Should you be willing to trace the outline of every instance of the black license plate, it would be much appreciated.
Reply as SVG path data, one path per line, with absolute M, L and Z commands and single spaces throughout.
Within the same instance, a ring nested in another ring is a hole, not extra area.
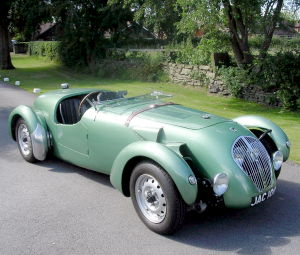
M 268 199 L 274 195 L 276 190 L 276 187 L 275 187 L 271 189 L 270 190 L 259 195 L 254 197 L 252 197 L 251 206 L 254 206 Z

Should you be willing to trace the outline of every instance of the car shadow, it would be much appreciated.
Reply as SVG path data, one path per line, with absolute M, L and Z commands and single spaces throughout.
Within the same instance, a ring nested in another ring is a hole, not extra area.
M 41 167 L 49 169 L 47 170 L 49 171 L 59 173 L 75 173 L 80 175 L 93 181 L 109 187 L 113 188 L 112 183 L 111 185 L 109 176 L 102 173 L 97 172 L 93 171 L 73 165 L 56 158 L 53 156 L 49 156 L 46 161 L 35 163 Z
M 165 237 L 173 241 L 209 250 L 226 251 L 234 251 L 239 254 L 260 254 L 267 255 L 272 253 L 272 249 L 278 247 L 286 245 L 290 243 L 290 237 L 297 236 L 300 234 L 300 199 L 298 194 L 300 194 L 300 184 L 284 180 L 279 180 L 277 186 L 276 194 L 270 199 L 254 207 L 241 210 L 236 209 L 210 210 L 200 215 L 194 212 L 189 212 L 187 216 L 186 221 L 182 229 L 174 235 Z M 109 187 L 113 188 L 109 180 L 109 176 L 74 166 L 55 158 L 51 158 L 46 161 L 37 164 L 47 168 L 51 171 L 59 173 L 77 173 L 84 177 Z
M 208 211 L 200 215 L 193 213 L 189 213 L 185 224 L 182 229 L 174 235 L 169 237 L 164 237 L 172 241 L 213 251 L 233 251 L 239 254 L 260 254 L 267 255 L 272 253 L 272 249 L 286 245 L 290 243 L 290 238 L 296 236 L 300 236 L 300 184 L 293 182 L 279 179 L 275 196 L 261 204 L 254 207 L 241 210 Z M 50 157 L 47 161 L 36 163 L 47 170 L 58 173 L 75 173 L 107 187 L 113 188 L 107 175 L 88 170 L 75 166 L 52 157 Z M 24 161 L 16 149 L 16 145 L 7 134 L 7 117 L 12 108 L 0 108 L 0 129 L 2 133 L 0 140 L 0 151 L 1 157 L 5 158 L 9 161 Z M 4 131 L 6 132 L 3 136 Z
M 16 148 L 16 144 L 13 141 L 8 132 L 8 117 L 10 113 L 13 109 L 12 107 L 0 107 L 0 129 L 1 133 L 0 142 L 0 153 L 1 157 L 6 158 L 11 160 L 11 159 L 15 157 L 15 153 L 13 156 L 12 154 L 12 150 L 13 152 Z
M 189 213 L 183 229 L 174 235 L 168 238 L 174 241 L 210 250 L 227 251 L 234 251 L 240 254 L 272 254 L 272 248 L 283 246 L 290 243 L 290 237 L 297 236 L 300 234 L 300 199 L 298 194 L 300 194 L 300 184 L 279 179 L 275 196 L 261 204 L 254 207 L 241 210 L 227 210 L 217 211 L 219 210 L 208 211 L 201 215 L 194 213 Z

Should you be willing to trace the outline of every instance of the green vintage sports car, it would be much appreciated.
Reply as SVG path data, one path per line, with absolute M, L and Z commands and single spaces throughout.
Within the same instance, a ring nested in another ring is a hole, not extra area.
M 159 234 L 172 234 L 182 226 L 187 210 L 194 209 L 202 213 L 207 207 L 224 206 L 230 208 L 242 208 L 256 205 L 271 197 L 275 193 L 277 179 L 283 162 L 288 159 L 290 151 L 290 142 L 281 128 L 265 118 L 254 116 L 245 116 L 230 120 L 170 102 L 167 95 L 157 92 L 147 95 L 125 98 L 126 92 L 122 91 L 118 92 L 90 89 L 71 89 L 67 88 L 43 94 L 36 98 L 33 107 L 21 105 L 14 109 L 9 116 L 9 131 L 13 139 L 17 141 L 20 152 L 24 159 L 30 162 L 46 160 L 47 154 L 51 153 L 63 160 L 82 167 L 110 175 L 111 184 L 126 196 L 130 196 L 137 213 L 146 226 Z

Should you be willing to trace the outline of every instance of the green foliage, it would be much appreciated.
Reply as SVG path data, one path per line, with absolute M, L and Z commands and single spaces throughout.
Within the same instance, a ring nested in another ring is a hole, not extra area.
M 113 41 L 118 36 L 117 32 L 122 26 L 126 25 L 126 21 L 131 20 L 131 13 L 129 9 L 123 8 L 123 0 L 109 5 L 108 0 L 101 1 L 95 0 L 86 1 L 78 0 L 52 0 L 51 2 L 53 7 L 52 12 L 58 23 L 58 29 L 64 32 L 59 34 L 59 38 L 61 42 L 60 52 L 62 63 L 67 66 L 73 67 L 75 66 L 94 68 L 98 61 L 105 56 L 104 48 L 109 47 L 105 38 L 105 32 L 109 31 Z
M 172 59 L 169 60 L 183 64 L 200 65 L 207 65 L 211 64 L 211 57 L 213 53 L 218 52 L 225 52 L 229 51 L 230 47 L 229 43 L 229 39 L 226 34 L 219 32 L 220 33 L 213 32 L 205 34 L 201 39 L 200 43 L 194 42 L 190 39 L 185 42 L 175 45 L 171 47 L 177 49 L 173 53 Z
M 300 37 L 287 38 L 277 37 L 279 36 L 274 36 L 271 43 L 270 48 L 273 51 L 285 51 L 290 50 L 288 51 L 296 50 L 300 50 Z M 250 46 L 254 49 L 258 49 L 260 48 L 263 41 L 263 37 L 259 36 L 254 36 L 249 38 L 249 42 Z
M 217 26 L 218 27 L 223 30 L 225 23 L 225 19 L 223 13 L 221 9 L 222 1 L 216 0 L 188 0 L 190 1 L 182 0 L 177 0 L 177 5 L 182 9 L 181 15 L 181 19 L 177 25 L 180 33 L 192 35 L 199 29 L 207 31 L 215 31 Z
M 166 81 L 167 78 L 163 70 L 164 55 L 159 52 L 150 52 L 130 51 L 117 50 L 113 51 L 110 51 L 106 60 L 101 61 L 97 66 L 97 74 L 102 77 L 107 78 L 113 78 L 130 79 L 146 81 Z
M 284 109 L 293 111 L 299 109 L 298 101 L 300 98 L 300 51 L 294 52 L 285 51 L 276 53 L 276 55 L 272 56 L 268 56 L 265 60 L 257 64 L 261 65 L 262 70 L 259 75 L 255 76 L 255 81 L 263 83 L 263 88 L 268 91 L 276 91 L 276 93 L 283 105 Z
M 209 77 L 203 72 L 201 71 L 195 71 L 193 70 L 190 74 L 190 76 L 192 79 L 200 81 L 201 85 L 202 87 L 203 85 L 203 87 L 208 85 L 210 81 Z
M 192 40 L 186 40 L 188 41 L 175 45 L 175 47 L 174 47 L 176 50 L 172 52 L 171 60 L 178 63 L 194 65 L 201 64 L 206 64 L 209 59 L 204 59 L 201 50 L 198 49 L 200 48 L 195 47 L 191 41 Z
M 33 42 L 28 42 L 28 54 L 47 58 L 47 59 L 57 61 L 60 59 L 59 52 L 60 47 L 61 43 L 56 41 L 35 41 Z
M 174 0 L 159 0 L 161 1 L 153 0 L 145 0 L 141 1 L 137 0 L 125 0 L 125 6 L 129 6 L 134 13 L 134 20 L 142 24 L 148 29 L 156 34 L 160 38 L 165 38 L 169 41 L 175 40 L 177 36 L 177 31 L 176 24 L 180 19 L 180 12 L 181 10 Z M 117 0 L 110 0 L 113 2 L 120 2 Z
M 10 27 L 11 33 L 15 35 L 18 41 L 27 41 L 32 40 L 38 29 L 40 24 L 44 22 L 51 21 L 51 18 L 49 6 L 49 1 L 23 0 L 11 0 L 10 17 L 11 24 Z
M 249 1 L 239 0 L 235 1 L 223 0 L 177 0 L 178 5 L 182 8 L 182 17 L 178 25 L 179 31 L 180 33 L 193 35 L 199 29 L 205 32 L 222 31 L 229 31 L 231 39 L 230 41 L 236 61 L 239 66 L 244 66 L 252 63 L 253 57 L 248 42 L 249 31 L 260 31 L 260 33 L 264 35 L 265 40 L 261 43 L 260 52 L 260 57 L 265 57 L 269 47 L 273 34 L 274 29 L 279 19 L 281 8 L 282 8 L 283 0 L 255 0 Z
M 239 98 L 243 98 L 245 92 L 245 88 L 251 83 L 251 79 L 249 77 L 249 71 L 239 67 L 230 67 L 226 68 L 220 68 L 219 71 L 220 74 L 222 79 L 232 95 L 235 97 Z
M 165 40 L 161 39 L 157 39 L 139 38 L 131 38 L 124 36 L 118 39 L 118 41 L 114 42 L 113 43 L 113 47 L 118 48 L 124 48 L 129 49 L 127 48 L 136 49 L 159 49 L 167 45 L 168 42 Z
M 242 69 L 238 67 L 223 68 L 220 71 L 221 76 L 230 91 L 235 97 L 242 98 L 249 85 L 260 86 L 265 92 L 274 92 L 276 96 L 282 104 L 284 109 L 292 111 L 298 110 L 300 107 L 299 103 L 300 95 L 300 52 L 279 52 L 272 56 L 267 56 L 264 60 L 256 61 L 254 69 Z

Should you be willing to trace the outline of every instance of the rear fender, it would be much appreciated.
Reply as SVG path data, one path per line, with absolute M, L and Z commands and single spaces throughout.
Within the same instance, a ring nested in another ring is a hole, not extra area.
M 248 116 L 243 116 L 233 119 L 233 120 L 249 129 L 254 128 L 262 129 L 263 130 L 270 129 L 273 131 L 268 134 L 272 139 L 276 145 L 279 151 L 280 150 L 283 154 L 283 158 L 285 162 L 288 158 L 290 153 L 290 147 L 287 145 L 289 140 L 287 136 L 283 130 L 277 125 L 268 119 L 259 116 L 247 115 Z
M 18 119 L 21 118 L 25 121 L 28 127 L 30 133 L 32 144 L 33 150 L 33 154 L 35 158 L 41 161 L 45 159 L 48 151 L 48 134 L 45 122 L 41 120 L 41 117 L 37 116 L 34 112 L 30 107 L 24 105 L 20 105 L 13 110 L 10 114 L 8 120 L 8 130 L 11 137 L 16 141 L 15 129 Z
M 197 184 L 190 184 L 188 178 L 191 176 L 195 176 L 193 172 L 183 158 L 182 158 L 175 152 L 163 145 L 155 142 L 147 141 L 139 141 L 129 145 L 122 150 L 114 161 L 110 177 L 110 180 L 113 186 L 126 195 L 126 193 L 124 190 L 124 180 L 123 176 L 126 168 L 127 163 L 132 159 L 138 157 L 146 158 L 152 160 L 158 164 L 170 175 L 183 199 L 186 203 L 186 204 L 190 205 L 194 203 L 197 197 L 198 189 Z M 134 169 L 130 169 L 131 172 Z

